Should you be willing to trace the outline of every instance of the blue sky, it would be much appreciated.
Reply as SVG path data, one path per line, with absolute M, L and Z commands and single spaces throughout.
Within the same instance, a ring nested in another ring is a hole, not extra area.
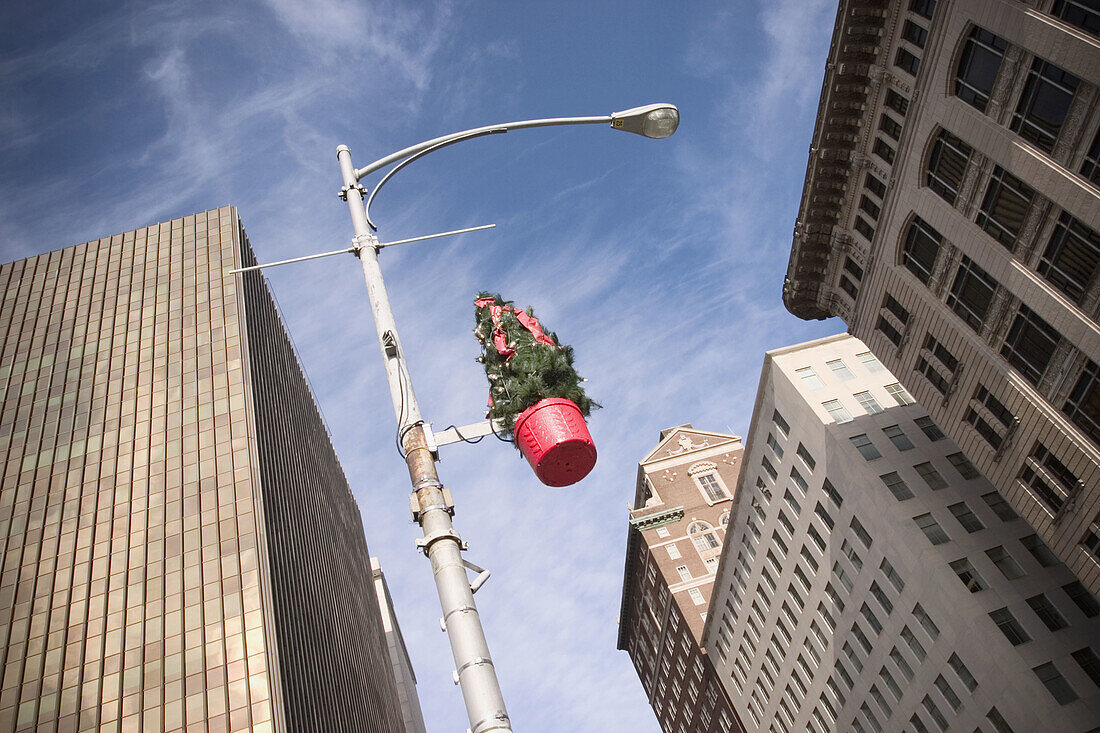
M 510 713 L 519 731 L 658 731 L 657 724 L 626 654 L 615 650 L 628 503 L 633 497 L 637 461 L 656 443 L 660 429 L 687 421 L 706 430 L 746 433 L 764 351 L 844 330 L 840 322 L 804 323 L 785 312 L 780 297 L 835 9 L 831 0 L 772 0 L 764 2 L 372 2 L 266 0 L 252 3 L 188 2 L 5 4 L 0 20 L 0 260 L 8 261 L 226 204 L 236 204 L 261 262 L 345 247 L 352 236 L 334 149 L 347 143 L 359 165 L 426 138 L 485 124 L 538 117 L 600 114 L 660 100 L 678 104 L 683 120 L 675 137 L 658 142 L 593 126 L 515 132 L 457 145 L 412 164 L 381 191 L 372 210 L 383 241 L 494 222 L 496 230 L 383 252 L 381 258 L 422 409 L 437 428 L 481 420 L 487 389 L 474 338 L 472 296 L 484 288 L 533 307 L 546 325 L 574 347 L 591 395 L 605 406 L 589 422 L 601 456 L 593 475 L 569 489 L 544 488 L 511 447 L 495 441 L 444 448 L 440 473 L 457 502 L 456 528 L 470 544 L 469 559 L 494 573 L 477 598 Z M 360 504 L 369 546 L 385 568 L 416 673 L 428 730 L 462 730 L 466 725 L 428 564 L 413 550 L 418 528 L 409 521 L 407 475 L 393 445 L 394 422 L 358 263 L 350 256 L 271 270 L 269 277 Z

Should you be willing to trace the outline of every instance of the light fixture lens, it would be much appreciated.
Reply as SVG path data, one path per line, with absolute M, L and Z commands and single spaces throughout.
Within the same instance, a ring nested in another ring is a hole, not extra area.
M 645 115 L 643 125 L 642 133 L 645 137 L 657 139 L 667 138 L 675 132 L 679 123 L 679 113 L 675 107 L 664 107 L 652 110 Z

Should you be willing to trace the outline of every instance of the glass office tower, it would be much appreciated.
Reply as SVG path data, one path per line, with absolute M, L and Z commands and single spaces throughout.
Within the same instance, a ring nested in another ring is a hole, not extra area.
M 402 730 L 400 706 L 389 662 L 360 515 L 279 314 L 260 274 L 225 276 L 225 271 L 255 261 L 235 208 L 224 207 L 0 266 L 0 642 L 0 731 L 158 730 L 162 731 Z

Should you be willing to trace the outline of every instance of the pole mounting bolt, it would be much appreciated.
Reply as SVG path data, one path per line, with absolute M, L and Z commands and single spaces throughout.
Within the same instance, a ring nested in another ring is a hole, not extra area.
M 367 190 L 361 183 L 357 183 L 350 185 L 346 185 L 342 187 L 338 195 L 340 199 L 347 201 L 348 192 L 353 189 L 358 190 L 362 198 L 365 198 L 367 194 Z

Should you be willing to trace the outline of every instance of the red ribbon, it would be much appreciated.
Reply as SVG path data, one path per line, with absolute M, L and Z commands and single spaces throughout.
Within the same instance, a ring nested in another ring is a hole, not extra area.
M 498 305 L 493 297 L 482 297 L 475 300 L 474 305 L 479 308 L 489 308 L 494 328 L 492 336 L 493 342 L 499 354 L 503 355 L 507 361 L 517 352 L 507 345 L 507 335 L 501 325 L 501 318 L 504 311 L 512 312 L 520 323 L 525 328 L 532 334 L 536 342 L 551 346 L 556 346 L 553 340 L 544 333 L 538 319 L 517 308 Z

